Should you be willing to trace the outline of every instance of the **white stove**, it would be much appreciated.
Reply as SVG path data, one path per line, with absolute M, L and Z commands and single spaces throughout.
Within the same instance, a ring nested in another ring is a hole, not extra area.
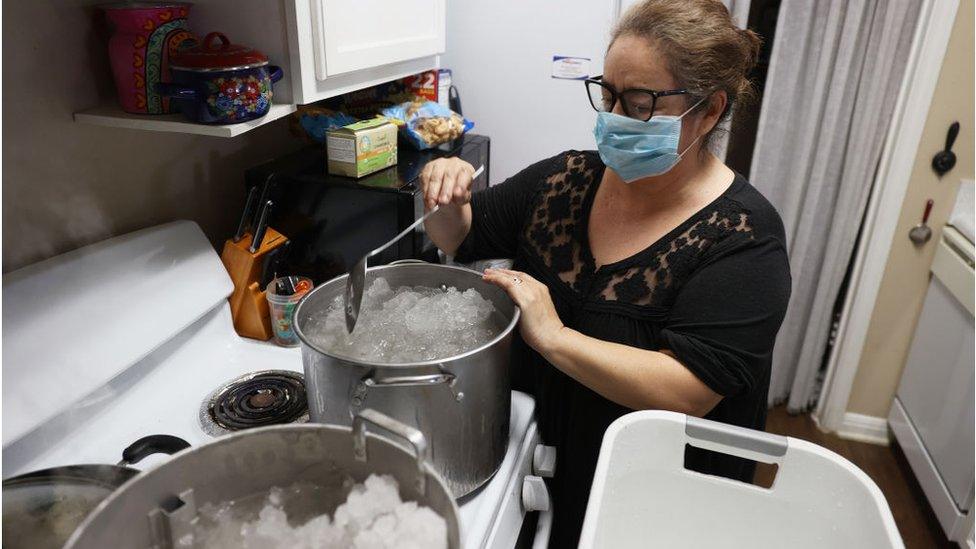
M 174 222 L 89 246 L 6 275 L 3 282 L 3 478 L 53 466 L 92 463 L 118 463 L 124 448 L 144 435 L 172 434 L 197 447 L 225 431 L 207 421 L 206 404 L 220 387 L 247 374 L 269 370 L 302 373 L 301 351 L 241 338 L 234 332 L 227 298 L 232 284 L 213 248 L 193 222 Z M 512 397 L 511 435 L 506 456 L 496 475 L 479 490 L 459 501 L 464 548 L 513 547 L 527 511 L 541 511 L 536 546 L 548 541 L 548 496 L 538 474 L 551 472 L 551 457 L 541 448 L 533 416 L 534 400 L 518 391 Z M 153 455 L 134 465 L 142 470 L 169 459 L 166 455 Z

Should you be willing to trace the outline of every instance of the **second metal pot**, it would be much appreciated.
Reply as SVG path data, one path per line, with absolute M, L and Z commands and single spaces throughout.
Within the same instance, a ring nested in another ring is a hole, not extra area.
M 473 288 L 494 305 L 502 332 L 489 343 L 456 356 L 425 362 L 390 364 L 364 362 L 336 355 L 316 344 L 304 331 L 313 315 L 322 315 L 345 289 L 346 276 L 337 277 L 313 290 L 296 309 L 294 325 L 301 342 L 310 416 L 313 422 L 350 425 L 354 416 L 364 407 L 376 409 L 423 432 L 430 444 L 432 465 L 444 478 L 456 498 L 473 491 L 490 479 L 504 458 L 508 440 L 511 398 L 509 371 L 509 354 L 512 332 L 518 321 L 519 310 L 503 290 L 483 281 L 480 273 L 459 267 L 420 263 L 382 266 L 368 269 L 368 280 L 378 276 L 386 279 L 391 286 L 454 287 L 462 291 Z
M 99 503 L 140 472 L 128 466 L 154 454 L 161 453 L 172 454 L 189 447 L 187 441 L 168 435 L 151 435 L 139 439 L 123 451 L 122 460 L 118 465 L 98 464 L 76 465 L 51 468 L 20 475 L 3 481 L 3 547 L 7 549 L 61 549 L 74 530 Z

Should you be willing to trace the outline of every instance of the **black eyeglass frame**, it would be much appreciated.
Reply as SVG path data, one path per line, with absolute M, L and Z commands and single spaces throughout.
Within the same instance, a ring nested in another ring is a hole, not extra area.
M 637 88 L 629 88 L 618 92 L 609 84 L 602 81 L 603 75 L 599 75 L 592 78 L 588 78 L 584 80 L 588 98 L 591 105 L 597 112 L 612 112 L 619 98 L 625 94 L 632 92 L 640 92 L 652 96 L 651 107 L 648 116 L 644 118 L 637 117 L 628 112 L 628 107 L 626 101 L 622 102 L 622 106 L 627 117 L 647 122 L 653 116 L 658 98 L 662 97 L 678 95 L 686 95 L 691 93 L 686 89 L 660 90 L 656 90 Z M 604 110 L 596 105 L 589 88 L 591 84 L 596 85 L 610 92 L 611 96 L 611 101 L 608 109 Z

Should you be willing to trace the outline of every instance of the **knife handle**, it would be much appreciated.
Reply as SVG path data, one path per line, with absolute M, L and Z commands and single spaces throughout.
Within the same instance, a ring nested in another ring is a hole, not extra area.
M 236 242 L 240 241 L 249 227 L 253 213 L 257 203 L 257 186 L 252 186 L 248 194 L 245 204 L 245 206 L 237 231 L 234 236 L 233 241 Z
M 261 189 L 260 198 L 258 202 L 259 205 L 264 204 L 269 200 L 269 195 L 271 191 L 274 184 L 275 174 L 271 173 L 266 177 L 264 181 L 261 185 Z
M 275 273 L 280 272 L 286 259 L 291 242 L 290 240 L 285 240 L 283 243 L 269 251 L 265 256 L 262 264 L 261 281 L 261 287 L 264 288 L 276 277 Z
M 253 254 L 257 252 L 260 247 L 265 235 L 268 226 L 270 211 L 273 206 L 273 201 L 269 200 L 265 202 L 260 214 L 256 227 L 255 226 L 252 242 L 249 251 Z

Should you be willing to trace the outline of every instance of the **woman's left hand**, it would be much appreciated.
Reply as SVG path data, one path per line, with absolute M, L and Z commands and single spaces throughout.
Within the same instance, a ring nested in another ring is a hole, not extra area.
M 552 346 L 564 326 L 556 311 L 547 286 L 523 272 L 506 269 L 485 269 L 483 280 L 503 288 L 521 309 L 520 331 L 525 342 L 535 350 L 543 354 Z

